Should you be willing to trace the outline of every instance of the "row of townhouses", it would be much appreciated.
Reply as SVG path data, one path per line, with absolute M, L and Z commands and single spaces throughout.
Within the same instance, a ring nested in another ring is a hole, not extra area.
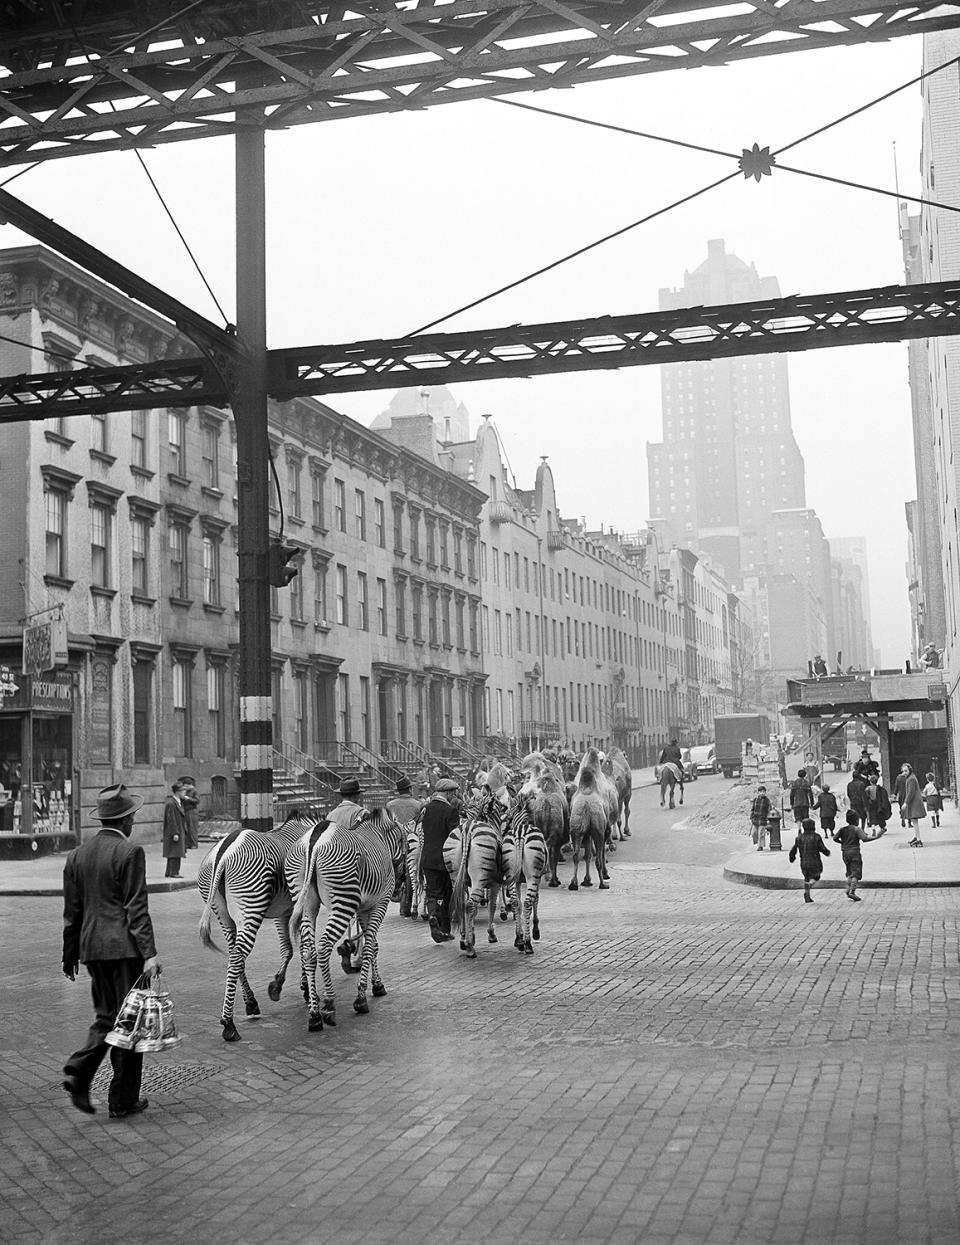
M 442 390 L 431 394 L 401 393 L 370 429 L 312 399 L 271 408 L 271 530 L 299 550 L 291 587 L 272 591 L 272 700 L 277 764 L 334 766 L 345 744 L 359 760 L 428 753 L 462 745 L 489 750 L 498 738 L 521 750 L 548 743 L 621 745 L 636 764 L 650 763 L 666 739 L 680 731 L 689 743 L 709 738 L 713 715 L 740 707 L 749 684 L 744 664 L 754 648 L 747 608 L 704 559 L 684 550 L 658 548 L 653 533 L 623 537 L 562 518 L 551 468 L 544 458 L 528 491 L 509 478 L 489 417 L 471 438 L 466 413 Z M 0 503 L 5 539 L 0 546 L 0 659 L 18 685 L 0 704 L 0 781 L 6 794 L 0 832 L 75 830 L 101 787 L 120 778 L 147 798 L 142 822 L 155 828 L 169 783 L 185 774 L 195 779 L 206 808 L 230 812 L 236 803 L 237 733 L 236 449 L 232 421 L 221 409 L 205 408 L 126 413 L 4 425 L 0 431 Z M 27 246 L 0 254 L 3 375 L 148 360 L 188 350 L 174 327 L 41 247 Z M 23 626 L 47 617 L 66 621 L 66 663 L 35 677 L 22 674 Z

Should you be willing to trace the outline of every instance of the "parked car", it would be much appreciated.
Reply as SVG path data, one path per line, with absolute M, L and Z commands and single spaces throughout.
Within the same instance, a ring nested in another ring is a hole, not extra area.
M 696 780 L 698 776 L 697 767 L 691 756 L 691 749 L 685 748 L 681 750 L 684 773 L 684 782 L 692 782 Z M 654 769 L 655 781 L 660 782 L 661 767 L 658 762 Z
M 717 763 L 715 745 L 710 744 L 693 747 L 690 751 L 691 759 L 698 773 L 718 773 L 719 768 Z

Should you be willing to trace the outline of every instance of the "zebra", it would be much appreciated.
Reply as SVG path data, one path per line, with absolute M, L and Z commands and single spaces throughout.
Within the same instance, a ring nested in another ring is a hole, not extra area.
M 349 827 L 328 824 L 311 842 L 304 883 L 290 918 L 288 940 L 292 941 L 305 930 L 315 929 L 321 903 L 329 910 L 320 938 L 301 937 L 300 944 L 309 995 L 308 1030 L 315 1031 L 336 1023 L 330 956 L 336 940 L 347 932 L 352 919 L 357 918 L 362 936 L 362 960 L 354 1009 L 359 1015 L 370 1012 L 366 997 L 368 980 L 372 975 L 372 994 L 378 998 L 388 993 L 379 975 L 377 935 L 395 888 L 396 869 L 405 862 L 408 838 L 396 821 L 382 808 L 365 813 Z M 322 1004 L 316 990 L 316 973 L 318 958 L 325 988 Z
M 428 921 L 425 886 L 420 864 L 423 845 L 423 809 L 415 819 L 399 823 L 402 832 L 406 835 L 407 851 L 405 866 L 405 873 L 400 892 L 400 916 L 415 919 L 422 916 L 423 921 Z
M 246 977 L 245 966 L 264 918 L 274 919 L 280 940 L 282 963 L 267 987 L 270 999 L 278 1002 L 293 951 L 288 932 L 289 918 L 293 906 L 285 872 L 286 857 L 303 833 L 308 820 L 298 808 L 270 833 L 245 829 L 233 831 L 217 844 L 201 863 L 196 881 L 205 904 L 199 923 L 199 937 L 204 948 L 220 952 L 211 935 L 212 918 L 215 914 L 224 932 L 229 952 L 225 991 L 220 1022 L 225 1042 L 241 1041 L 234 1019 L 236 988 L 240 983 L 248 1018 L 260 1018 L 260 1008 Z
M 449 835 L 443 849 L 444 861 L 452 880 L 451 917 L 460 923 L 460 946 L 469 958 L 476 958 L 474 921 L 485 892 L 488 896 L 488 942 L 498 942 L 494 926 L 497 891 L 502 888 L 515 896 L 520 867 L 519 854 L 515 831 L 512 826 L 503 827 L 507 809 L 486 785 L 480 795 L 465 805 L 466 821 Z M 521 937 L 519 904 L 515 904 L 516 942 Z
M 532 924 L 532 940 L 540 940 L 538 913 L 540 884 L 548 863 L 548 851 L 545 835 L 532 820 L 530 813 L 531 795 L 519 797 L 508 816 L 508 823 L 516 837 L 520 868 L 515 887 L 516 908 L 520 916 L 521 932 L 515 942 L 517 949 L 527 954 L 534 954 L 531 939 L 531 920 Z M 521 884 L 526 887 L 521 902 Z

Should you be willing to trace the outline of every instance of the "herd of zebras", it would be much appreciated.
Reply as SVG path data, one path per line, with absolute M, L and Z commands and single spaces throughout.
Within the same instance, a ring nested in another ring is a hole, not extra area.
M 337 1022 L 330 960 L 335 946 L 346 971 L 359 971 L 354 1011 L 368 1013 L 367 984 L 376 998 L 387 993 L 378 969 L 378 936 L 387 908 L 404 882 L 409 890 L 401 912 L 417 918 L 424 900 L 418 860 L 423 841 L 420 820 L 400 824 L 384 809 L 360 810 L 348 825 L 334 815 L 315 823 L 296 812 L 270 833 L 238 829 L 219 841 L 199 867 L 198 886 L 204 902 L 199 935 L 204 946 L 219 951 L 210 934 L 214 915 L 226 935 L 229 957 L 221 1023 L 225 1041 L 241 1040 L 233 1017 L 238 983 L 248 1017 L 260 1016 L 259 1006 L 246 975 L 246 962 L 264 919 L 275 920 L 283 959 L 267 988 L 270 999 L 279 1000 L 296 940 L 301 955 L 301 983 L 311 1032 Z M 628 836 L 632 775 L 627 759 L 619 748 L 605 754 L 592 747 L 581 758 L 569 753 L 534 752 L 515 774 L 498 762 L 478 774 L 460 809 L 460 821 L 444 844 L 444 859 L 452 884 L 451 916 L 459 923 L 460 947 L 468 958 L 475 957 L 475 917 L 487 905 L 489 942 L 497 942 L 493 919 L 499 895 L 502 915 L 512 909 L 517 950 L 530 954 L 539 935 L 538 906 L 541 878 L 549 873 L 548 886 L 559 886 L 558 864 L 569 853 L 574 868 L 570 890 L 592 885 L 591 864 L 595 867 L 600 890 L 608 887 L 607 853 L 617 839 Z M 317 964 L 322 974 L 323 996 L 317 994 Z M 581 856 L 586 870 L 581 884 L 578 878 Z

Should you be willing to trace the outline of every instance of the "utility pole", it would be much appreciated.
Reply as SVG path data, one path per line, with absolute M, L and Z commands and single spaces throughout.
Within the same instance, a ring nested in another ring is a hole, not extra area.
M 240 770 L 241 820 L 245 828 L 264 831 L 272 829 L 273 755 L 272 722 L 272 652 L 269 579 L 269 457 L 267 384 L 265 265 L 265 147 L 263 127 L 251 124 L 238 129 L 235 139 L 236 205 L 236 276 L 238 333 L 242 354 L 231 399 L 237 435 Z

